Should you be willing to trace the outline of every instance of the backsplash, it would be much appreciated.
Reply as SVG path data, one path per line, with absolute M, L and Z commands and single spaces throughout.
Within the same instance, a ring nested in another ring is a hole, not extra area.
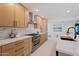
M 5 27 L 7 28 L 1 27 L 0 28 L 0 39 L 2 37 L 6 37 L 11 33 L 11 29 L 12 29 L 14 33 L 18 35 L 18 34 L 21 35 L 31 33 L 37 31 L 33 28 L 35 27 L 23 28 L 13 28 Z

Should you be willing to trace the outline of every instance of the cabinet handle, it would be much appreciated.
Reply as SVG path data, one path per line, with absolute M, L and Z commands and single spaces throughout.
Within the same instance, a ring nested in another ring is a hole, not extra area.
M 25 47 L 22 47 L 14 51 L 17 52 Z
M 15 21 L 15 26 L 17 26 L 17 21 Z
M 24 42 L 25 41 L 21 41 L 21 42 L 14 44 L 17 45 Z

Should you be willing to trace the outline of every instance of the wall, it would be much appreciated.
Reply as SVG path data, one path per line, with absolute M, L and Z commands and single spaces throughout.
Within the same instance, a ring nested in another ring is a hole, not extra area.
M 52 40 L 54 39 L 58 39 L 56 38 L 64 35 L 66 35 L 67 29 L 70 27 L 74 27 L 74 24 L 79 21 L 76 21 L 79 19 L 73 18 L 66 18 L 64 19 L 57 19 L 59 20 L 56 19 L 55 21 L 51 20 L 48 21 L 48 35 L 49 37 L 48 38 Z M 63 32 L 54 32 L 53 29 L 53 25 L 56 24 L 61 25 L 63 30 L 61 31 Z M 74 30 L 71 30 L 70 33 L 72 34 Z

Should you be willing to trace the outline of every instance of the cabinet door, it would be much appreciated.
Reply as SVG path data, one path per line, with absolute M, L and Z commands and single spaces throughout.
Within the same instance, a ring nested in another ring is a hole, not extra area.
M 42 44 L 48 39 L 47 34 L 46 32 L 45 34 L 41 34 L 40 40 L 40 44 Z
M 16 4 L 15 7 L 15 24 L 16 22 L 15 27 L 25 27 L 25 8 L 20 4 Z
M 32 38 L 28 39 L 28 55 L 31 54 L 32 50 L 32 39 L 30 39 Z
M 25 8 L 25 26 L 28 27 L 29 16 L 29 12 L 28 9 Z
M 0 48 L 0 57 L 1 55 L 1 46 Z
M 11 56 L 15 55 L 15 47 L 14 43 L 10 43 L 6 45 L 3 45 L 2 48 L 2 56 Z
M 37 27 L 39 30 L 40 33 L 42 30 L 42 18 L 38 16 L 36 18 Z
M 7 4 L 3 3 L 1 4 L 0 5 L 0 26 L 13 26 L 14 14 L 14 4 L 10 4 L 6 3 Z
M 46 18 L 45 20 L 44 18 L 42 21 L 42 32 L 47 32 L 47 26 L 48 28 L 47 22 Z

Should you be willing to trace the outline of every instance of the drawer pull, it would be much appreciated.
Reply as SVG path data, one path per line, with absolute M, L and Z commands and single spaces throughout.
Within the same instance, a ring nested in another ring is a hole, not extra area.
M 17 52 L 25 47 L 22 47 L 14 51 Z
M 19 42 L 14 45 L 17 45 L 24 42 L 24 41 L 20 42 Z

